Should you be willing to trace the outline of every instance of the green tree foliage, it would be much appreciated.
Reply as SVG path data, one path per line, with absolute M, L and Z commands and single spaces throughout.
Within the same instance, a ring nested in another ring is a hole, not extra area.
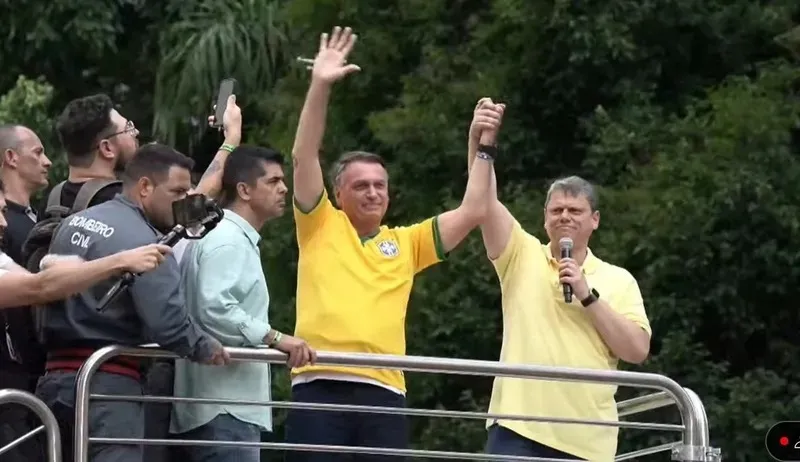
M 6 71 L 0 78 L 0 93 L 12 92 L 0 105 L 0 114 L 36 114 L 35 126 L 48 131 L 46 120 L 68 99 L 98 90 L 111 93 L 138 124 L 206 161 L 220 140 L 199 129 L 220 78 L 231 74 L 242 82 L 247 142 L 268 143 L 289 154 L 309 74 L 293 57 L 315 55 L 319 34 L 338 24 L 353 26 L 360 38 L 352 58 L 363 70 L 335 88 L 322 157 L 327 165 L 340 151 L 358 148 L 376 151 L 388 158 L 392 178 L 389 224 L 408 224 L 458 204 L 465 185 L 466 134 L 475 100 L 487 95 L 508 103 L 497 170 L 502 199 L 526 229 L 544 238 L 541 215 L 544 186 L 556 176 L 578 173 L 602 185 L 602 221 L 592 247 L 602 258 L 628 268 L 640 282 L 654 329 L 652 358 L 639 369 L 664 374 L 697 391 L 706 403 L 714 446 L 722 447 L 727 461 L 767 460 L 762 441 L 769 425 L 799 413 L 796 331 L 800 320 L 792 302 L 797 299 L 800 200 L 798 154 L 798 28 L 800 5 L 792 0 L 768 2 L 701 0 L 538 2 L 515 0 L 408 0 L 392 2 L 297 0 L 289 2 L 131 1 L 90 3 L 83 0 L 31 1 L 26 9 L 0 7 L 9 24 L 0 52 Z M 497 360 L 501 340 L 500 295 L 496 277 L 476 232 L 448 260 L 418 278 L 407 317 L 409 354 Z M 297 251 L 290 216 L 267 226 L 263 250 L 277 327 L 292 329 Z M 410 406 L 485 411 L 492 379 L 438 376 L 408 373 Z M 483 422 L 412 418 L 416 446 L 452 450 L 481 450 L 485 436 Z M 622 430 L 621 452 L 675 440 L 676 435 Z M 39 98 L 50 94 L 24 79 L 11 91 L 18 74 L 53 82 L 52 105 Z M 289 378 L 276 367 L 276 398 L 288 398 Z M 677 421 L 674 409 L 634 417 L 638 420 Z M 666 460 L 665 454 L 637 460 Z M 622 388 L 619 399 L 636 394 Z
M 54 87 L 42 79 L 32 80 L 20 75 L 11 89 L 0 97 L 0 125 L 7 124 L 19 124 L 28 127 L 38 134 L 45 148 L 45 151 L 53 163 L 49 174 L 51 182 L 59 181 L 65 177 L 67 172 L 66 160 L 60 153 L 60 147 L 54 130 L 51 110 L 54 91 Z

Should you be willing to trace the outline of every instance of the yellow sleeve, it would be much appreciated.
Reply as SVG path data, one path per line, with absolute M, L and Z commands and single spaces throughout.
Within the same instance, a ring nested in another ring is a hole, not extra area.
M 406 228 L 409 233 L 413 254 L 413 261 L 416 274 L 417 273 L 436 263 L 443 261 L 446 257 L 439 233 L 438 224 L 438 217 L 434 217 Z
M 626 318 L 634 322 L 645 330 L 652 337 L 652 330 L 646 313 L 642 296 L 637 282 L 633 276 L 628 274 L 630 281 L 626 286 L 623 294 L 621 294 L 619 302 L 615 304 L 612 308 Z
M 498 257 L 491 261 L 501 281 L 505 279 L 505 276 L 510 269 L 514 267 L 521 253 L 526 235 L 519 222 L 515 219 L 508 242 L 506 246 Z
M 335 209 L 329 199 L 326 191 L 324 188 L 322 194 L 316 205 L 310 211 L 306 212 L 300 209 L 296 201 L 293 199 L 293 206 L 297 237 L 298 241 L 298 246 L 302 247 L 309 242 L 317 230 L 321 229 L 330 216 L 335 213 Z

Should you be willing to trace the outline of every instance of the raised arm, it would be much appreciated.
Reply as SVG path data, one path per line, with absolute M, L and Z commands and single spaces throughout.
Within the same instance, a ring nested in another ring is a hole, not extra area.
M 306 212 L 311 210 L 321 198 L 324 186 L 323 175 L 319 159 L 319 155 L 324 133 L 331 88 L 334 83 L 352 72 L 360 70 L 358 66 L 351 64 L 346 64 L 346 60 L 354 45 L 357 37 L 349 27 L 343 30 L 337 26 L 329 37 L 327 33 L 321 34 L 319 51 L 314 61 L 311 82 L 300 116 L 294 144 L 292 151 L 294 172 L 293 174 L 294 194 L 295 201 L 300 210 Z
M 457 208 L 441 214 L 438 218 L 438 226 L 442 247 L 445 252 L 449 252 L 454 248 L 467 236 L 469 232 L 485 220 L 488 204 L 488 198 L 493 168 L 493 158 L 491 152 L 482 153 L 475 164 L 475 168 L 470 168 L 465 193 L 461 203 Z M 482 131 L 479 140 L 480 145 L 494 146 L 496 142 L 496 137 L 501 124 L 504 106 L 492 103 L 490 99 L 485 99 L 486 103 L 475 108 L 472 125 Z
M 42 261 L 42 271 L 34 274 L 11 262 L 2 272 L 0 279 L 0 308 L 49 303 L 83 291 L 95 284 L 125 271 L 141 273 L 153 270 L 164 260 L 164 255 L 172 250 L 166 246 L 153 244 L 126 251 L 88 262 L 76 257 L 45 256 Z
M 488 258 L 494 260 L 498 258 L 506 247 L 510 239 L 514 218 L 508 210 L 498 199 L 496 173 L 492 164 L 490 183 L 487 196 L 487 212 L 481 225 L 481 232 Z M 471 170 L 477 154 L 484 128 L 474 121 L 470 128 L 468 155 L 468 169 Z M 485 98 L 479 101 L 476 107 L 476 111 L 486 103 L 492 101 Z
M 231 95 L 228 100 L 226 109 L 223 115 L 223 120 L 224 142 L 217 152 L 195 188 L 190 193 L 200 193 L 216 200 L 221 190 L 223 170 L 226 161 L 232 150 L 239 146 L 241 141 L 242 129 L 242 123 L 241 110 L 236 103 L 236 95 Z M 209 119 L 209 123 L 214 123 L 214 118 L 212 115 Z

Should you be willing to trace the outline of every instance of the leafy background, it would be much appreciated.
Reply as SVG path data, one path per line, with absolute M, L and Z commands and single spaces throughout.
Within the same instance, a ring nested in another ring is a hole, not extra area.
M 390 162 L 393 204 L 387 222 L 399 224 L 427 217 L 459 202 L 465 183 L 464 151 L 471 110 L 479 96 L 490 96 L 508 104 L 498 171 L 502 199 L 527 229 L 540 232 L 543 190 L 554 177 L 577 173 L 601 185 L 602 221 L 592 247 L 603 259 L 628 268 L 640 282 L 654 330 L 652 357 L 639 370 L 665 374 L 699 393 L 708 409 L 712 441 L 730 462 L 768 460 L 763 437 L 773 422 L 800 417 L 800 346 L 797 341 L 800 267 L 800 137 L 798 93 L 800 89 L 800 5 L 796 1 L 692 0 L 525 1 L 521 0 L 396 0 L 383 2 L 319 0 L 106 0 L 29 0 L 24 7 L 0 1 L 5 26 L 0 32 L 0 122 L 21 122 L 37 130 L 55 161 L 53 181 L 65 177 L 65 162 L 53 130 L 53 119 L 69 99 L 100 91 L 108 93 L 143 132 L 142 137 L 172 143 L 195 158 L 204 169 L 221 139 L 203 125 L 220 78 L 236 76 L 246 119 L 245 141 L 290 150 L 309 75 L 295 56 L 313 57 L 319 34 L 335 25 L 351 25 L 361 37 L 351 59 L 364 70 L 335 88 L 324 147 L 326 160 L 355 147 L 382 153 Z M 479 236 L 475 232 L 449 260 L 419 277 L 409 306 L 408 354 L 497 360 L 501 336 L 498 280 L 485 258 Z M 279 327 L 292 330 L 297 250 L 290 215 L 264 229 L 264 266 L 275 302 L 272 312 Z M 485 411 L 492 380 L 409 374 L 410 406 Z M 419 448 L 479 451 L 486 436 L 481 422 L 413 418 L 414 443 Z M 620 452 L 675 440 L 673 435 L 623 429 Z M 289 397 L 286 371 L 276 367 L 274 387 L 279 398 Z M 675 409 L 650 412 L 635 419 L 676 422 Z M 665 453 L 636 460 L 666 460 Z M 622 388 L 618 400 L 637 393 Z M 281 426 L 271 438 L 281 439 Z

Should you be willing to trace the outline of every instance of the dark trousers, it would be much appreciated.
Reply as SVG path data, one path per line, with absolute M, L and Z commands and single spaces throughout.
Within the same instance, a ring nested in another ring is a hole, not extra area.
M 0 449 L 40 426 L 44 424 L 32 411 L 18 404 L 5 404 L 0 407 Z M 36 436 L 18 445 L 9 451 L 2 454 L 0 458 L 3 462 L 38 462 L 44 460 L 44 451 L 46 438 L 43 432 Z M 9 371 L 0 371 L 0 389 L 17 389 L 33 393 L 36 385 L 37 376 L 25 372 Z
M 53 412 L 59 424 L 62 441 L 62 462 L 69 462 L 73 460 L 74 442 L 76 372 L 47 372 L 39 381 L 36 394 Z M 91 401 L 89 407 L 88 424 L 90 437 L 117 438 L 144 438 L 144 410 L 141 402 Z M 143 392 L 142 383 L 128 376 L 99 372 L 92 378 L 91 393 L 141 396 Z M 143 462 L 143 448 L 139 445 L 105 444 L 93 443 L 89 445 L 89 462 Z
M 485 453 L 489 454 L 548 458 L 568 460 L 585 460 L 563 452 L 524 437 L 511 430 L 496 424 L 489 428 Z
M 152 361 L 146 375 L 145 386 L 145 394 L 151 396 L 169 397 L 173 396 L 174 373 L 174 360 L 159 360 Z M 174 439 L 169 430 L 172 407 L 171 403 L 144 403 L 145 439 Z M 185 460 L 186 447 L 174 446 L 144 445 L 144 457 L 145 462 L 168 462 Z
M 216 417 L 206 424 L 185 433 L 175 436 L 180 439 L 195 440 L 228 441 L 256 443 L 261 442 L 261 430 L 259 426 L 239 420 L 228 414 L 221 414 Z M 184 449 L 189 462 L 260 462 L 260 448 L 247 448 L 223 446 L 190 446 Z
M 290 409 L 286 422 L 286 442 L 296 444 L 334 445 L 408 449 L 408 423 L 405 415 L 377 414 L 347 411 L 319 411 L 300 409 Z M 311 382 L 297 385 L 292 388 L 292 402 L 340 404 L 405 408 L 406 403 L 405 397 L 381 387 L 362 383 L 328 380 L 316 380 Z M 403 461 L 402 457 L 299 451 L 287 451 L 287 462 L 356 462 Z

